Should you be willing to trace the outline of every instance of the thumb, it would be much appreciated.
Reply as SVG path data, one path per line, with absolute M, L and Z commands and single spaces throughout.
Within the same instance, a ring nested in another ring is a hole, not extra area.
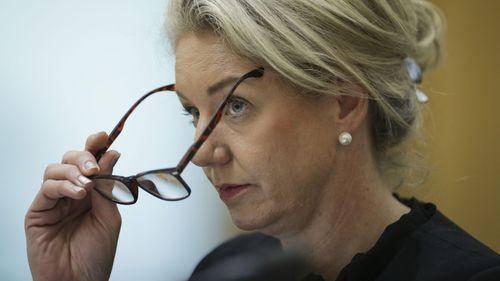
M 109 150 L 111 151 L 106 152 L 100 160 L 99 159 L 100 174 L 111 174 L 113 170 L 113 168 L 119 159 L 121 155 L 120 153 L 114 150 Z

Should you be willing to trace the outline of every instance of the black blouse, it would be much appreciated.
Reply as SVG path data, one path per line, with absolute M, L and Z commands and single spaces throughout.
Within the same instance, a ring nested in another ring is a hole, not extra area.
M 500 281 L 500 256 L 465 232 L 439 212 L 433 204 L 420 202 L 415 199 L 406 200 L 398 199 L 412 210 L 404 215 L 396 222 L 387 227 L 373 248 L 365 253 L 356 254 L 348 265 L 340 273 L 336 281 L 394 280 L 399 281 L 427 280 L 476 281 Z M 210 253 L 197 265 L 189 281 L 251 281 L 291 281 L 295 280 L 308 281 L 323 281 L 321 277 L 310 273 L 303 278 L 294 277 L 305 269 L 298 259 L 282 252 L 279 240 L 257 233 L 248 235 L 242 235 L 222 244 Z

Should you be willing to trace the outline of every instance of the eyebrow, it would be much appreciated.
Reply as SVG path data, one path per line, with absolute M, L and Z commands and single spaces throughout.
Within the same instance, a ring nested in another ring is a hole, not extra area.
M 226 87 L 230 84 L 234 84 L 237 81 L 238 77 L 231 76 L 223 79 L 209 87 L 207 91 L 208 93 L 208 95 L 212 95 L 217 92 Z
M 209 87 L 208 86 L 207 92 L 209 96 L 213 95 L 229 85 L 231 85 L 235 83 L 237 81 L 238 77 L 233 76 L 229 76 L 217 82 Z M 177 95 L 186 100 L 190 100 L 180 92 L 178 91 L 176 91 Z

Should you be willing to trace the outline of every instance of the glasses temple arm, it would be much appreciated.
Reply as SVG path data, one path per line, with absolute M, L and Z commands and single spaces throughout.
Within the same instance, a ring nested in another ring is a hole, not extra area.
M 141 102 L 151 95 L 158 92 L 163 91 L 175 91 L 175 84 L 171 84 L 166 86 L 160 87 L 151 91 L 139 98 L 124 115 L 113 129 L 109 135 L 106 145 L 95 153 L 96 162 L 100 160 L 100 159 L 113 143 L 120 134 L 121 133 L 128 118 Z

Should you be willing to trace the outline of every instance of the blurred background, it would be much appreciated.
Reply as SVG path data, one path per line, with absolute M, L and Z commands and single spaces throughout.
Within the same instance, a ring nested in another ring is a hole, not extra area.
M 2 200 L 0 207 L 0 280 L 30 280 L 26 255 L 23 223 L 24 215 L 38 189 L 46 165 L 60 161 L 64 151 L 83 148 L 87 135 L 104 130 L 109 132 L 121 116 L 136 99 L 151 89 L 174 81 L 174 61 L 163 32 L 163 25 L 167 0 L 134 1 L 130 0 L 86 1 L 68 1 L 0 0 L 0 146 L 2 150 L 0 169 Z M 446 55 L 440 68 L 427 74 L 422 87 L 430 97 L 425 119 L 430 173 L 429 180 L 420 188 L 403 190 L 405 194 L 437 203 L 442 212 L 496 251 L 500 251 L 500 115 L 497 109 L 500 103 L 500 42 L 498 34 L 500 1 L 434 0 L 447 16 Z M 224 207 L 200 171 L 188 167 L 187 175 L 194 190 L 189 200 L 173 203 L 161 201 L 142 192 L 136 205 L 121 207 L 123 225 L 111 280 L 184 280 L 200 258 L 216 245 L 236 233 Z M 137 141 L 146 146 L 152 143 L 132 135 L 144 129 L 145 123 L 127 124 L 131 142 L 121 144 L 124 150 L 137 151 Z M 140 159 L 145 162 L 178 161 L 159 154 Z M 135 163 L 121 159 L 120 166 L 124 171 L 134 171 Z M 190 142 L 189 132 L 180 132 L 177 141 Z M 155 137 L 170 143 L 172 137 L 159 131 Z
M 424 119 L 430 172 L 429 177 L 424 186 L 404 191 L 405 195 L 413 196 L 436 203 L 441 211 L 470 233 L 496 251 L 500 252 L 500 70 L 500 38 L 499 34 L 500 24 L 499 16 L 500 1 L 432 0 L 446 15 L 448 25 L 445 41 L 445 56 L 439 68 L 426 74 L 422 88 L 430 98 Z

